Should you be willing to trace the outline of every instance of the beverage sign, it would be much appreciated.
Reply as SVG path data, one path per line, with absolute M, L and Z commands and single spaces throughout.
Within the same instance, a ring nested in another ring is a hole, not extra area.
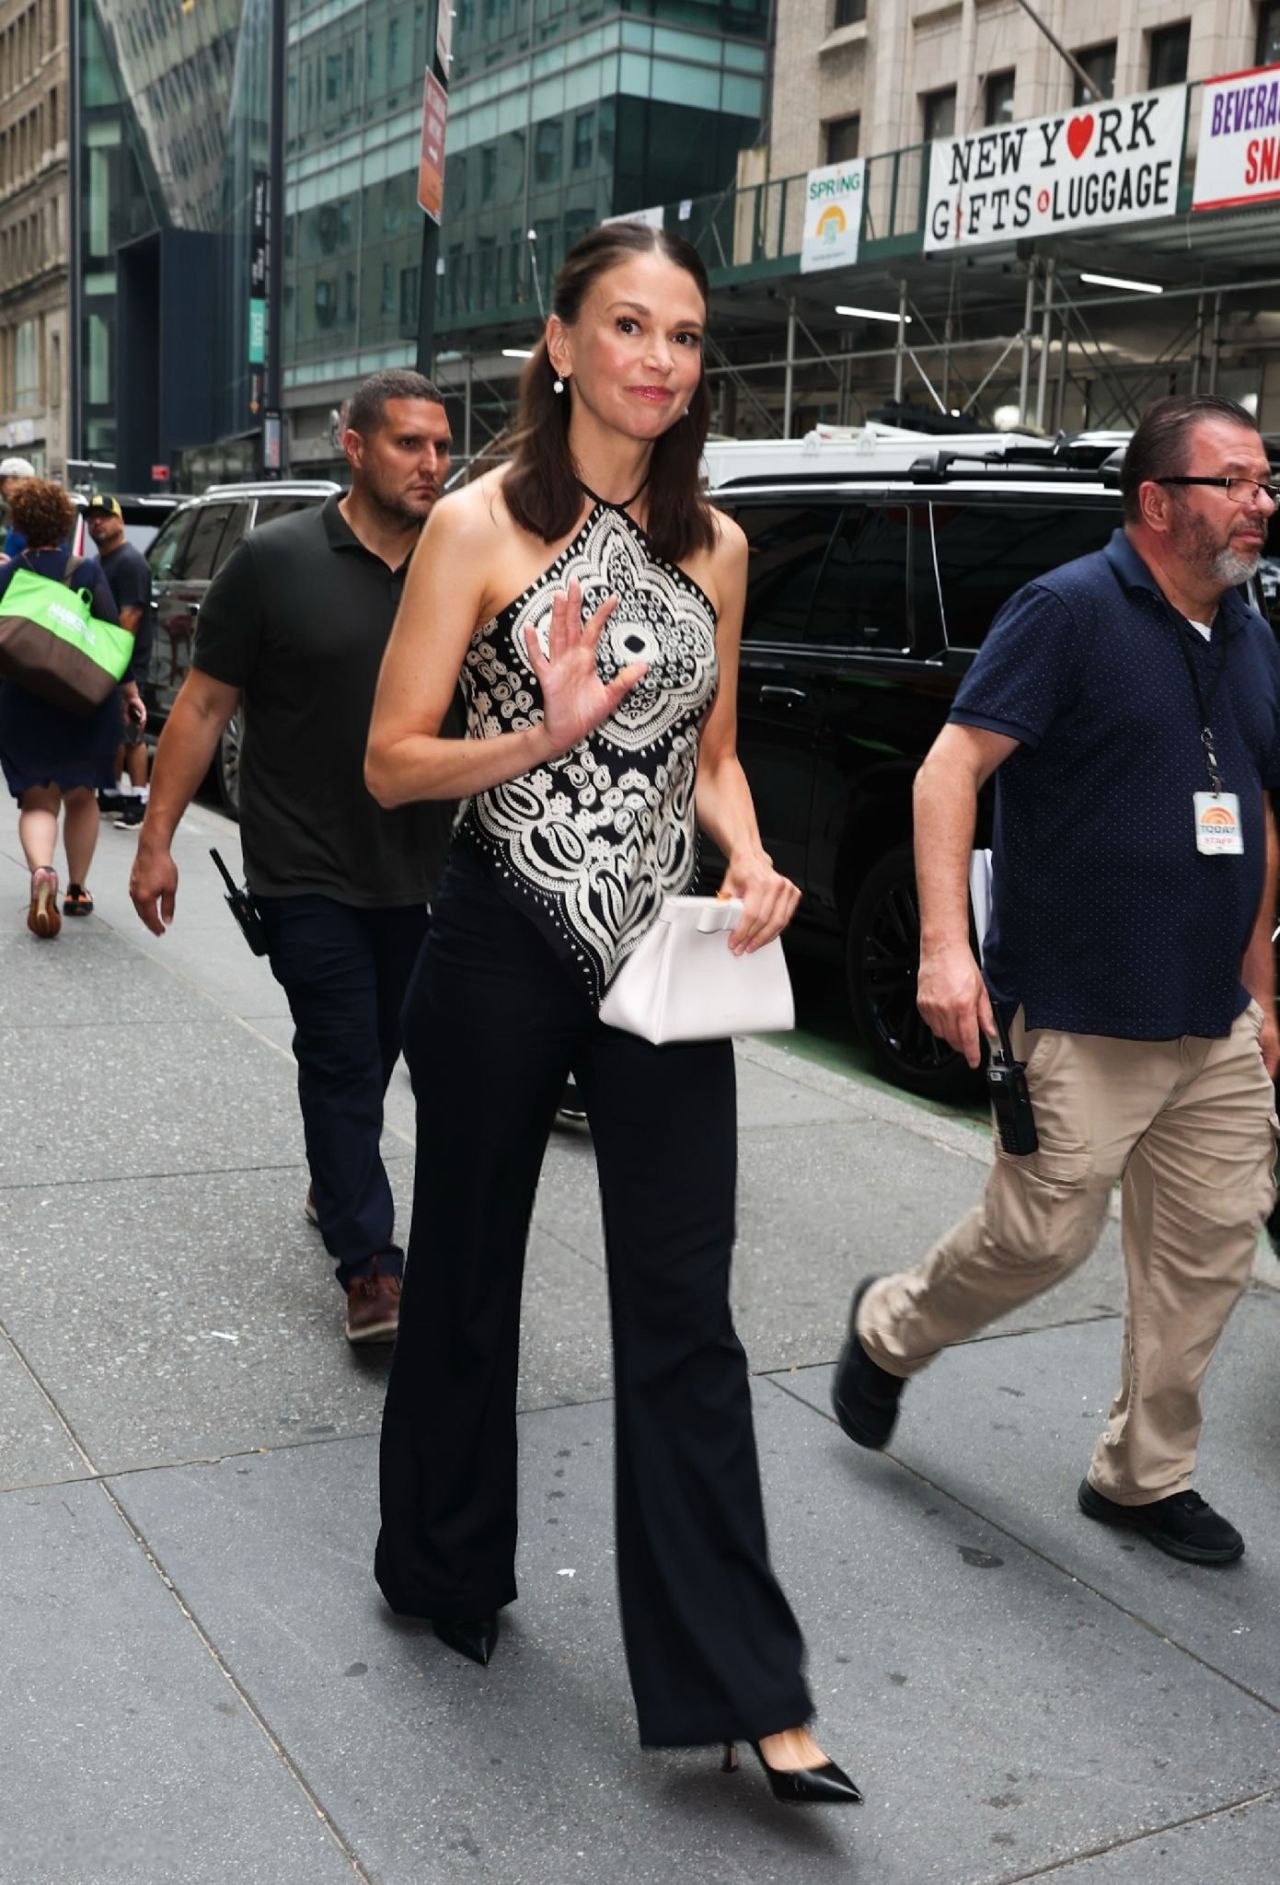
M 864 196 L 865 159 L 859 158 L 810 170 L 806 178 L 804 229 L 800 257 L 800 272 L 810 272 L 854 264 L 858 255 Z
M 931 143 L 924 248 L 933 251 L 1048 234 L 1069 229 L 1145 220 L 1175 213 L 1187 102 L 1185 85 L 1134 96 Z
M 429 67 L 425 75 L 418 194 L 418 204 L 438 225 L 441 221 L 444 195 L 445 145 L 447 110 L 447 95 L 444 87 Z
M 1280 197 L 1280 65 L 1205 80 L 1193 192 L 1193 210 L 1205 210 Z

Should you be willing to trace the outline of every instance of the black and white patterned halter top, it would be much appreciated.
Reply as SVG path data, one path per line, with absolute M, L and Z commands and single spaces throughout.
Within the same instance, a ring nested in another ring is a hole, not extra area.
M 466 801 L 458 817 L 457 840 L 487 861 L 497 888 L 524 909 L 582 980 L 595 1003 L 657 915 L 665 896 L 688 891 L 697 867 L 694 791 L 700 729 L 718 684 L 714 608 L 698 584 L 656 554 L 645 533 L 622 509 L 598 499 L 573 540 L 523 594 L 473 635 L 461 673 L 470 738 L 489 738 L 542 721 L 541 690 L 526 653 L 525 628 L 535 624 L 545 651 L 554 595 L 575 578 L 581 586 L 585 616 L 614 594 L 620 599 L 600 638 L 597 669 L 606 681 L 632 661 L 648 661 L 648 670 L 614 714 L 571 751 Z

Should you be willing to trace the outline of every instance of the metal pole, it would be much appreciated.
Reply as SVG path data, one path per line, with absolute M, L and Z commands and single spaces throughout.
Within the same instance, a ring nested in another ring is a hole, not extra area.
M 1204 336 L 1204 296 L 1202 292 L 1197 298 L 1197 306 L 1195 330 L 1195 344 L 1192 367 L 1191 391 L 1193 395 L 1199 394 Z
M 435 340 L 435 309 L 440 229 L 434 218 L 424 211 L 420 265 L 418 322 L 415 365 L 418 372 L 430 378 L 433 361 Z M 427 7 L 427 70 L 434 69 L 440 0 L 429 0 Z M 447 86 L 449 76 L 445 72 L 441 82 Z
M 788 301 L 788 311 L 786 333 L 786 354 L 784 388 L 783 438 L 789 438 L 791 433 L 794 387 L 794 353 L 796 333 L 796 320 L 794 298 Z
M 1221 340 L 1221 293 L 1215 293 L 1209 369 L 1209 391 L 1216 394 L 1217 386 Z
M 900 281 L 899 287 L 898 322 L 897 343 L 895 349 L 895 368 L 894 399 L 895 405 L 901 406 L 903 400 L 905 359 L 906 353 L 905 330 L 908 308 L 908 299 L 905 281 Z
M 1055 263 L 1051 256 L 1046 264 L 1045 277 L 1041 347 L 1038 368 L 1036 427 L 1043 432 L 1046 406 L 1049 354 L 1051 345 L 1052 315 Z
M 1056 399 L 1054 428 L 1056 433 L 1064 430 L 1065 403 L 1068 377 L 1069 334 L 1066 326 L 1062 323 L 1059 334 L 1059 369 Z
M 1029 261 L 1021 340 L 1021 361 L 1019 403 L 1019 424 L 1025 426 L 1028 419 L 1028 409 L 1030 374 L 1031 329 L 1034 312 L 1036 265 L 1034 258 Z
M 287 0 L 271 0 L 270 77 L 268 169 L 267 287 L 267 353 L 264 380 L 264 449 L 269 428 L 275 425 L 281 450 L 273 463 L 263 465 L 266 476 L 279 477 L 282 472 L 282 429 L 284 265 L 284 171 L 287 43 L 286 28 Z M 264 450 L 264 460 L 272 456 Z
M 473 378 L 473 357 L 469 352 L 466 357 L 464 436 L 464 454 L 469 463 L 472 455 Z
M 1084 90 L 1086 102 L 1099 99 L 1100 95 L 1093 83 L 1075 58 L 1065 47 L 1043 21 L 1028 0 L 1017 0 L 1023 9 L 1069 67 Z
M 84 343 L 82 230 L 83 216 L 82 176 L 83 141 L 81 69 L 81 0 L 70 0 L 68 30 L 69 87 L 68 192 L 68 331 L 66 345 L 68 412 L 67 459 L 83 458 L 83 388 L 82 347 Z M 71 483 L 70 472 L 66 469 L 67 484 Z

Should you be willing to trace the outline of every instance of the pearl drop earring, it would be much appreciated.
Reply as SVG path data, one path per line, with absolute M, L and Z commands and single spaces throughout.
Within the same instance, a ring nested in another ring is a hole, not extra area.
M 553 392 L 558 395 L 563 394 L 565 389 L 563 379 L 557 376 L 553 382 Z

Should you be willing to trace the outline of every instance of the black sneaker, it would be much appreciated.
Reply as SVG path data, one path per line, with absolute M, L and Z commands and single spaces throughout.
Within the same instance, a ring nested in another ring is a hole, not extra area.
M 836 1366 L 832 1384 L 832 1405 L 842 1431 L 857 1444 L 873 1450 L 882 1450 L 891 1436 L 898 1414 L 901 1395 L 906 1379 L 891 1374 L 874 1362 L 864 1349 L 856 1333 L 856 1316 L 861 1300 L 878 1277 L 865 1278 L 856 1291 L 850 1307 L 848 1336 Z
M 1087 1516 L 1107 1525 L 1138 1531 L 1160 1550 L 1183 1561 L 1206 1565 L 1226 1565 L 1239 1559 L 1244 1551 L 1244 1540 L 1235 1527 L 1214 1511 L 1200 1495 L 1190 1489 L 1147 1504 L 1128 1506 L 1112 1501 L 1093 1488 L 1086 1478 L 1082 1481 L 1077 1494 L 1079 1509 Z
M 142 825 L 145 814 L 145 805 L 136 799 L 131 799 L 125 804 L 123 809 L 113 821 L 116 829 L 132 829 Z

